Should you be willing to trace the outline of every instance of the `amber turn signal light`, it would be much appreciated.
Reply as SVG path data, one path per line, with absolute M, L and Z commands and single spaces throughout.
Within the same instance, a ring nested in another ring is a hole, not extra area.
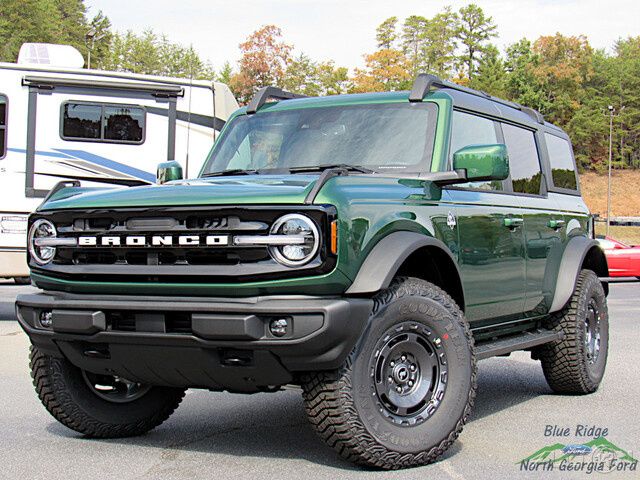
M 331 224 L 330 232 L 331 234 L 331 238 L 330 249 L 332 254 L 337 254 L 338 247 L 337 228 L 337 220 L 334 220 Z

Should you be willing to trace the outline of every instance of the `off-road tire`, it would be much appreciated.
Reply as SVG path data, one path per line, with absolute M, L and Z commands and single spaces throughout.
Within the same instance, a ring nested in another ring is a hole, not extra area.
M 63 358 L 58 358 L 47 355 L 32 346 L 30 352 L 30 367 L 34 386 L 42 403 L 53 417 L 68 428 L 93 438 L 115 438 L 141 435 L 164 422 L 178 406 L 184 396 L 184 390 L 164 387 L 153 387 L 141 397 L 129 403 L 113 403 L 98 397 L 90 388 L 82 377 L 82 371 Z
M 440 288 L 421 279 L 401 277 L 394 280 L 389 288 L 376 295 L 370 321 L 359 342 L 339 369 L 306 375 L 303 379 L 303 397 L 309 420 L 320 437 L 344 458 L 358 464 L 384 469 L 395 469 L 423 465 L 433 462 L 447 450 L 460 434 L 471 412 L 476 392 L 476 378 L 477 372 L 473 338 L 463 314 L 452 298 Z M 382 334 L 407 319 L 425 325 L 443 339 L 441 346 L 447 354 L 448 376 L 445 393 L 437 410 L 422 423 L 409 426 L 394 424 L 382 415 L 370 392 L 371 384 L 369 367 L 374 349 Z
M 577 280 L 575 289 L 566 307 L 560 312 L 554 315 L 547 323 L 547 327 L 563 335 L 563 339 L 540 346 L 537 353 L 541 361 L 544 374 L 548 383 L 554 392 L 568 394 L 587 394 L 596 391 L 603 377 L 606 365 L 608 349 L 608 314 L 605 291 L 597 275 L 592 270 L 582 270 Z M 588 358 L 585 343 L 586 328 L 585 321 L 591 298 L 595 301 L 599 311 L 600 321 L 600 349 L 595 361 L 591 363 Z

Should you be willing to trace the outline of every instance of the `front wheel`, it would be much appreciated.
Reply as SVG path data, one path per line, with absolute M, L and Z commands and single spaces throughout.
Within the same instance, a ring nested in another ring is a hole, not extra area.
M 366 331 L 341 368 L 336 371 L 313 373 L 303 380 L 303 394 L 309 420 L 324 441 L 345 458 L 360 464 L 386 469 L 395 469 L 426 464 L 434 461 L 454 442 L 471 412 L 476 390 L 476 364 L 472 336 L 461 310 L 443 290 L 425 281 L 413 278 L 397 278 L 388 289 L 376 296 L 374 309 Z
M 129 381 L 120 377 L 93 374 L 79 369 L 63 358 L 57 358 L 44 354 L 32 345 L 30 359 L 30 367 L 34 385 L 42 403 L 53 417 L 65 426 L 89 437 L 100 438 L 111 438 L 135 436 L 144 433 L 165 421 L 178 406 L 184 395 L 184 390 L 165 387 L 154 387 Z

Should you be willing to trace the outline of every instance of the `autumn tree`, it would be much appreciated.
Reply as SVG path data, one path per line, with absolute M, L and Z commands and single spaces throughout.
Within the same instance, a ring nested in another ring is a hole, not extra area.
M 584 86 L 593 74 L 592 59 L 593 52 L 585 36 L 569 37 L 558 34 L 552 36 L 542 36 L 533 44 L 533 51 L 539 59 L 532 72 L 545 93 L 545 102 L 540 106 L 543 113 L 549 116 L 550 120 L 561 124 L 566 125 L 579 107 L 584 96 Z
M 497 27 L 493 22 L 492 17 L 486 16 L 482 8 L 473 3 L 459 9 L 459 23 L 457 35 L 463 50 L 460 60 L 469 79 L 472 79 L 476 71 L 479 54 L 485 51 L 491 39 L 497 36 Z
M 365 69 L 356 69 L 353 81 L 352 92 L 388 91 L 401 90 L 406 89 L 410 86 L 412 77 L 410 70 L 410 64 L 403 52 L 395 49 L 383 49 L 365 56 Z
M 240 46 L 242 56 L 239 62 L 239 72 L 231 77 L 230 86 L 240 102 L 248 102 L 255 92 L 261 87 L 271 85 L 282 85 L 290 58 L 292 46 L 282 41 L 282 32 L 280 28 L 274 25 L 266 25 L 252 33 Z

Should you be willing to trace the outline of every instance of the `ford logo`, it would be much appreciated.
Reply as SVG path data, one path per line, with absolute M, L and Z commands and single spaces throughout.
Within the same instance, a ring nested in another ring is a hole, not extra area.
M 562 450 L 563 454 L 576 455 L 586 455 L 592 452 L 592 448 L 586 445 L 580 444 L 576 444 L 572 445 L 566 445 Z

